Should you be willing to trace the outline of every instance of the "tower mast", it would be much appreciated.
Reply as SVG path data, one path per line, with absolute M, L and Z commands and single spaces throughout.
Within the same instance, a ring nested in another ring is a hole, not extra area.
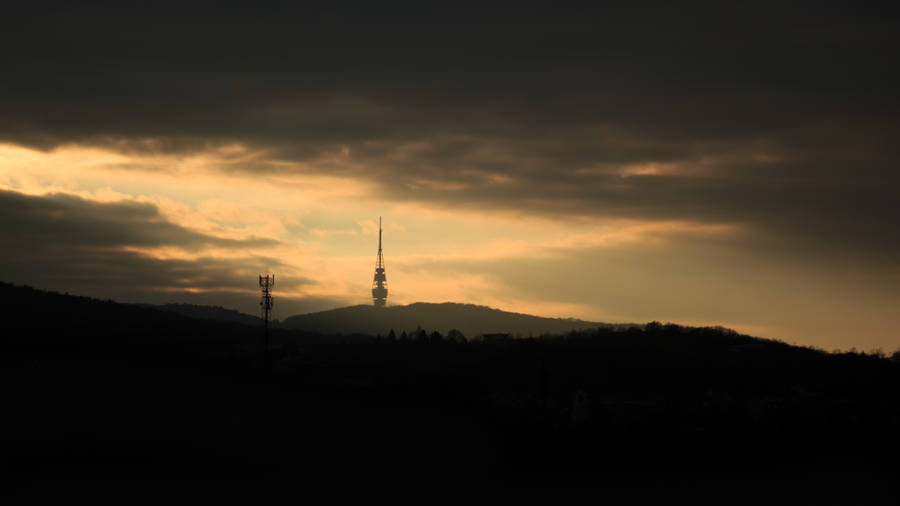
M 270 316 L 273 305 L 273 299 L 272 294 L 275 284 L 275 277 L 273 273 L 270 277 L 268 273 L 264 276 L 259 274 L 259 285 L 261 289 L 261 296 L 260 307 L 262 312 L 264 323 L 265 357 L 265 369 L 267 375 L 269 371 L 269 328 Z
M 376 307 L 384 307 L 386 304 L 386 300 L 388 293 L 382 250 L 382 234 L 381 217 L 379 217 L 379 244 L 372 289 L 373 302 Z

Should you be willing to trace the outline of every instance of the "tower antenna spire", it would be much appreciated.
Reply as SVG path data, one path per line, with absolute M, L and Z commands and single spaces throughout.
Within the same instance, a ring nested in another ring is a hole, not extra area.
M 372 288 L 372 292 L 373 302 L 376 307 L 384 307 L 386 304 L 386 300 L 388 293 L 385 270 L 382 251 L 382 220 L 379 216 L 379 243 L 375 271 Z

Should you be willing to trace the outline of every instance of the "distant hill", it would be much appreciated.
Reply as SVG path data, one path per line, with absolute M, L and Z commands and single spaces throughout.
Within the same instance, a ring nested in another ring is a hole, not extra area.
M 459 330 L 468 337 L 489 333 L 506 333 L 526 336 L 547 333 L 560 333 L 578 329 L 602 327 L 611 328 L 627 327 L 631 325 L 616 325 L 572 319 L 548 318 L 519 313 L 509 312 L 478 305 L 454 303 L 414 303 L 409 305 L 380 308 L 369 305 L 353 306 L 289 317 L 281 322 L 283 328 L 334 334 L 353 334 L 386 335 L 392 328 L 398 336 L 403 331 L 411 332 L 419 327 L 429 332 L 436 330 L 444 334 L 451 329 Z
M 604 491 L 614 487 L 631 498 L 653 473 L 668 475 L 677 468 L 672 487 L 708 476 L 726 476 L 728 491 L 761 490 L 760 468 L 772 482 L 793 483 L 799 468 L 819 477 L 862 475 L 873 482 L 849 481 L 852 493 L 838 503 L 859 504 L 860 490 L 894 490 L 900 446 L 895 435 L 900 414 L 900 360 L 858 353 L 834 354 L 746 336 L 720 328 L 695 328 L 653 323 L 624 330 L 587 322 L 542 318 L 459 304 L 416 304 L 379 310 L 367 305 L 302 316 L 365 321 L 384 317 L 399 329 L 417 325 L 442 331 L 447 327 L 512 332 L 533 324 L 523 335 L 554 327 L 593 326 L 576 332 L 530 339 L 449 340 L 445 339 L 379 340 L 364 335 L 340 336 L 279 328 L 270 330 L 271 353 L 265 353 L 261 327 L 185 316 L 176 312 L 50 292 L 0 283 L 0 309 L 4 415 L 0 420 L 0 444 L 8 461 L 18 464 L 4 469 L 17 494 L 29 492 L 38 481 L 68 492 L 74 482 L 114 488 L 144 475 L 141 491 L 163 483 L 201 483 L 227 492 L 230 485 L 298 486 L 294 499 L 310 488 L 361 486 L 367 493 L 377 487 L 442 486 L 538 486 L 540 491 L 590 483 Z
M 209 306 L 189 304 L 183 304 L 169 303 L 171 304 L 159 305 L 140 304 L 140 306 L 151 308 L 163 311 L 176 313 L 195 318 L 228 322 L 242 323 L 248 325 L 262 325 L 262 319 L 256 316 L 249 315 L 236 310 L 224 308 L 220 306 Z

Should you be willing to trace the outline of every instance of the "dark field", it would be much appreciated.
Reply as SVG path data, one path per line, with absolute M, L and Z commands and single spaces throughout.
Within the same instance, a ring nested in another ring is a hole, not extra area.
M 487 493 L 501 496 L 592 495 L 655 500 L 677 495 L 712 501 L 859 504 L 888 504 L 895 497 L 900 423 L 900 362 L 868 354 L 833 354 L 740 335 L 726 330 L 654 325 L 629 330 L 589 329 L 556 336 L 455 340 L 426 332 L 400 341 L 359 335 L 330 336 L 274 329 L 270 368 L 264 364 L 262 328 L 233 323 L 194 319 L 168 312 L 2 285 L 3 351 L 2 438 L 5 493 L 23 502 L 78 496 L 126 500 L 208 496 L 242 500 L 259 495 L 304 498 L 313 490 L 337 496 L 369 494 L 425 498 L 422 488 L 454 493 Z

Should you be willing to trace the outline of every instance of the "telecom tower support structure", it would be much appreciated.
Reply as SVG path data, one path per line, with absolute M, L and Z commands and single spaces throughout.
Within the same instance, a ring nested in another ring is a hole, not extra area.
M 382 234 L 381 217 L 379 217 L 379 244 L 372 289 L 373 302 L 376 307 L 384 307 L 386 304 L 386 300 L 388 293 L 385 270 L 382 251 Z
M 271 275 L 267 274 L 264 276 L 259 274 L 259 284 L 262 293 L 261 297 L 260 306 L 264 322 L 265 365 L 266 372 L 268 373 L 269 367 L 269 325 L 271 312 L 273 305 L 273 298 L 272 294 L 275 284 L 275 278 L 274 274 Z

